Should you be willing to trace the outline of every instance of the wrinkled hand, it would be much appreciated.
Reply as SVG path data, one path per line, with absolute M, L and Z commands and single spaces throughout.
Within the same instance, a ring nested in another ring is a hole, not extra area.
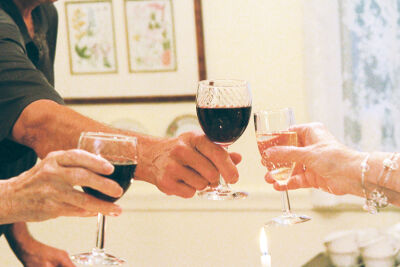
M 25 249 L 25 250 L 18 255 L 19 258 L 25 267 L 75 267 L 75 266 L 70 259 L 68 253 L 62 250 L 48 246 L 35 240 Z
M 175 195 L 186 198 L 190 198 L 195 194 L 196 190 L 203 190 L 209 185 L 217 185 L 220 173 L 227 183 L 237 183 L 239 175 L 235 165 L 241 161 L 241 156 L 236 153 L 229 154 L 226 150 L 210 141 L 204 134 L 192 132 L 188 132 L 183 134 L 176 138 L 158 140 L 140 151 L 139 150 L 138 165 L 135 174 L 135 179 L 144 180 L 149 182 L 157 186 L 159 190 L 169 195 Z
M 97 214 L 98 212 L 109 215 L 117 215 L 121 213 L 121 208 L 114 204 L 101 200 L 75 189 L 74 186 L 87 186 L 114 197 L 118 197 L 122 194 L 122 190 L 117 183 L 100 175 L 112 174 L 113 170 L 113 166 L 107 161 L 100 157 L 89 153 L 84 150 L 74 150 L 52 152 L 38 164 L 31 169 L 16 177 L 7 181 L 8 185 L 8 191 L 1 197 L 6 199 L 6 208 L 10 211 L 7 219 L 11 219 L 15 222 L 20 221 L 40 221 L 61 216 L 91 216 Z
M 275 189 L 279 190 L 303 188 L 317 188 L 337 195 L 348 194 L 358 194 L 360 187 L 360 182 L 354 179 L 349 179 L 350 175 L 348 166 L 360 158 L 360 153 L 351 150 L 338 142 L 330 132 L 321 123 L 311 123 L 307 124 L 294 126 L 289 130 L 297 132 L 298 138 L 298 147 L 280 146 L 271 147 L 265 151 L 266 160 L 275 164 L 287 162 L 296 162 L 296 166 L 294 171 L 286 186 L 280 185 L 274 180 L 269 172 L 265 175 L 265 180 L 269 183 L 273 184 Z M 359 165 L 356 171 L 360 172 Z

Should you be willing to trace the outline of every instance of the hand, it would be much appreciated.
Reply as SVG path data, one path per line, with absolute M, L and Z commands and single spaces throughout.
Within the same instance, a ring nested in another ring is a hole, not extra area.
M 361 154 L 346 147 L 337 141 L 331 133 L 320 123 L 312 123 L 308 124 L 294 126 L 289 130 L 297 132 L 299 147 L 277 146 L 265 150 L 267 161 L 274 163 L 292 162 L 296 162 L 296 167 L 287 185 L 279 185 L 272 177 L 270 173 L 266 174 L 265 179 L 267 182 L 273 184 L 275 189 L 279 190 L 303 188 L 318 188 L 337 195 L 347 194 L 347 193 L 360 195 L 360 182 L 355 179 L 349 179 L 353 176 L 352 169 L 357 171 L 359 176 L 360 169 L 359 165 L 363 158 Z M 350 168 L 354 162 L 359 163 L 355 168 Z
M 239 163 L 241 159 L 240 155 L 236 153 L 229 153 L 220 146 L 213 143 L 203 134 L 192 132 L 188 132 L 183 134 L 176 138 L 158 140 L 151 143 L 139 151 L 138 164 L 135 174 L 135 178 L 139 180 L 145 180 L 157 186 L 159 190 L 169 195 L 177 195 L 185 198 L 189 198 L 193 196 L 197 190 L 203 190 L 209 185 L 214 185 L 218 183 L 220 173 L 227 183 L 236 183 L 238 179 L 238 171 L 235 165 Z
M 17 256 L 21 261 L 25 267 L 75 267 L 75 266 L 70 259 L 68 253 L 62 250 L 57 249 L 46 245 L 35 240 L 33 240 L 28 247 Z
M 16 177 L 3 182 L 8 184 L 6 192 L 2 192 L 2 196 L 5 208 L 8 212 L 5 219 L 10 222 L 25 221 L 40 221 L 61 216 L 91 216 L 100 213 L 111 215 L 117 215 L 121 213 L 121 208 L 114 204 L 101 200 L 75 189 L 74 186 L 87 186 L 114 197 L 118 197 L 122 194 L 122 190 L 117 183 L 100 175 L 112 174 L 113 170 L 113 166 L 107 161 L 100 157 L 82 150 L 74 150 L 52 152 L 38 164 L 31 169 Z

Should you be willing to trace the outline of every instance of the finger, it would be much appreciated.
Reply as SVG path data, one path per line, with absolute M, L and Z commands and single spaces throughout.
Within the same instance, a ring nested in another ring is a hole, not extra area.
M 210 183 L 214 183 L 218 181 L 219 177 L 219 172 L 212 162 L 211 162 L 202 154 L 193 147 L 186 145 L 184 145 L 174 150 L 174 154 L 177 158 L 178 162 L 184 165 L 189 167 L 195 171 Z
M 241 162 L 242 158 L 242 157 L 239 153 L 233 152 L 231 153 L 229 153 L 231 159 L 235 165 L 239 164 Z
M 291 126 L 290 128 L 291 131 L 296 131 L 298 135 L 300 145 L 302 146 L 312 144 L 317 142 L 321 140 L 336 140 L 336 139 L 326 128 L 323 124 L 318 122 L 302 124 Z
M 113 203 L 98 199 L 92 196 L 82 192 L 75 190 L 71 190 L 69 194 L 63 195 L 62 200 L 67 203 L 72 205 L 86 210 L 90 212 L 95 212 L 111 216 L 117 216 L 122 213 L 122 209 L 117 205 Z
M 76 267 L 76 266 L 71 260 L 67 252 L 63 251 L 60 251 L 59 256 L 57 260 L 58 260 L 58 264 L 55 266 L 60 267 Z
M 100 156 L 90 153 L 86 151 L 77 149 L 70 150 L 61 152 L 59 151 L 56 157 L 56 161 L 57 161 L 59 165 L 66 167 L 82 167 L 90 170 L 97 173 L 106 175 L 110 174 L 115 170 L 112 164 Z
M 181 180 L 186 184 L 196 189 L 197 190 L 202 190 L 208 186 L 209 182 L 195 171 L 181 165 L 177 164 L 175 168 L 177 170 L 173 173 L 176 175 L 180 174 L 178 175 L 180 176 L 175 176 L 176 180 L 177 181 Z
M 239 175 L 238 171 L 227 151 L 220 146 L 213 143 L 208 139 L 204 136 L 199 136 L 191 139 L 193 145 L 197 150 L 211 161 L 215 166 L 221 174 L 224 179 L 227 183 L 233 183 L 237 182 Z
M 270 162 L 274 164 L 284 163 L 291 162 L 295 162 L 300 165 L 305 164 L 305 159 L 306 161 L 305 154 L 307 153 L 308 149 L 303 147 L 283 146 L 273 146 L 275 147 L 268 148 L 264 153 L 265 161 Z
M 177 181 L 175 187 L 174 185 L 174 189 L 173 194 L 185 198 L 190 198 L 194 196 L 196 191 L 194 188 L 182 182 Z
M 74 168 L 62 168 L 60 175 L 70 184 L 74 186 L 76 185 L 81 186 L 89 187 L 110 196 L 115 197 L 119 197 L 123 194 L 123 190 L 118 183 L 112 180 L 100 175 L 94 173 L 86 169 L 80 168 Z
M 276 182 L 271 173 L 267 172 L 265 176 L 265 178 L 264 176 L 266 182 L 272 184 Z
M 61 203 L 62 206 L 58 208 L 61 211 L 60 216 L 73 217 L 90 217 L 94 216 L 98 214 L 97 212 L 89 211 L 86 210 L 72 205 L 68 203 Z
M 298 164 L 296 163 L 292 173 L 292 176 L 299 174 L 304 173 L 305 169 L 305 165 L 303 164 Z
M 304 174 L 305 173 L 297 175 L 291 177 L 288 182 L 287 185 L 288 190 L 293 190 L 301 188 L 309 188 L 311 187 L 306 178 Z

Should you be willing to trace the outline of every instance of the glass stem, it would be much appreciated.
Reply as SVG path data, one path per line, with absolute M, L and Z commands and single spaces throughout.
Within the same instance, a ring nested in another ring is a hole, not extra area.
M 105 224 L 105 217 L 103 214 L 99 213 L 98 216 L 97 231 L 96 250 L 99 251 L 103 251 L 104 249 L 104 242 Z
M 290 215 L 291 213 L 290 201 L 289 198 L 288 191 L 286 188 L 286 190 L 282 192 L 282 203 L 283 211 L 285 215 Z
M 221 174 L 220 177 L 219 185 L 224 188 L 230 188 L 228 184 L 225 181 L 222 176 Z M 229 145 L 221 145 L 221 147 L 223 147 L 228 153 L 229 155 L 228 146 Z

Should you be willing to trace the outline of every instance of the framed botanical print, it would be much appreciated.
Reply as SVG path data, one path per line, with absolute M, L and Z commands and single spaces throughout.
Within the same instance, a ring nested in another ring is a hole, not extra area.
M 83 1 L 65 2 L 67 28 L 69 52 L 70 70 L 71 74 L 76 74 L 117 73 L 117 60 L 116 51 L 112 2 L 106 0 L 102 1 Z
M 64 4 L 62 1 L 55 4 L 59 11 L 60 17 L 59 33 L 55 66 L 56 89 L 68 104 L 156 102 L 194 101 L 198 81 L 206 78 L 201 0 L 92 0 L 88 1 L 68 0 Z
M 171 0 L 125 0 L 125 17 L 127 37 L 127 42 L 129 58 L 129 68 L 130 72 L 147 72 L 170 71 L 176 71 L 177 65 L 175 43 L 173 8 Z

